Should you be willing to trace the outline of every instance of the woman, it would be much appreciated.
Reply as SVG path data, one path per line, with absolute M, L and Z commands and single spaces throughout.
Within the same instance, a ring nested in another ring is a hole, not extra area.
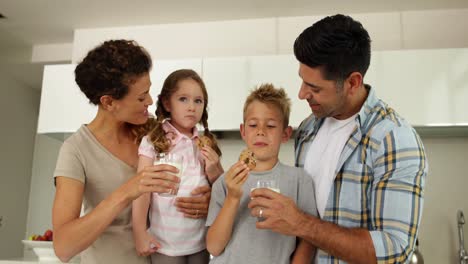
M 177 172 L 177 168 L 167 165 L 160 165 L 147 167 L 139 173 L 135 173 L 138 162 L 138 140 L 135 135 L 137 129 L 143 129 L 148 120 L 148 108 L 153 102 L 149 92 L 151 84 L 149 73 L 151 66 L 151 59 L 147 52 L 135 42 L 123 40 L 113 40 L 106 42 L 90 51 L 80 64 L 76 67 L 75 74 L 77 84 L 92 104 L 97 105 L 98 109 L 96 116 L 89 124 L 83 126 L 65 141 L 60 151 L 55 172 L 56 191 L 53 209 L 54 249 L 60 260 L 66 262 L 81 251 L 81 263 L 148 263 L 149 259 L 136 255 L 132 234 L 131 219 L 131 202 L 142 194 L 150 192 L 164 193 L 175 188 L 179 179 L 167 172 Z M 210 186 L 204 186 L 194 191 L 195 197 L 180 198 L 176 205 L 188 217 L 197 218 L 206 217 L 210 193 Z M 85 215 L 80 217 L 82 204 Z

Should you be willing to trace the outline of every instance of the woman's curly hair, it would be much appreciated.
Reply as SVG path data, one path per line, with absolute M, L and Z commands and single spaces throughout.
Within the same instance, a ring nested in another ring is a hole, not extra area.
M 109 40 L 99 46 L 88 52 L 86 56 L 77 66 L 75 70 L 75 81 L 92 104 L 96 105 L 100 104 L 100 98 L 104 95 L 109 95 L 115 99 L 122 99 L 128 92 L 129 85 L 142 75 L 149 72 L 152 66 L 152 62 L 150 56 L 146 50 L 134 41 L 130 40 Z

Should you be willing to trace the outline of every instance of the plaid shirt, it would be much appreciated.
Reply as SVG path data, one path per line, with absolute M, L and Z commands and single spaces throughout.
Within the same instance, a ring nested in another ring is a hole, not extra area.
M 364 228 L 369 230 L 376 253 L 378 263 L 408 263 L 415 243 L 423 207 L 423 190 L 428 167 L 423 145 L 416 131 L 392 109 L 387 106 L 384 102 L 377 98 L 373 89 L 366 85 L 369 92 L 368 96 L 356 119 L 356 126 L 345 146 L 341 154 L 336 171 L 336 177 L 328 198 L 323 220 L 331 222 L 343 227 L 353 228 Z M 296 166 L 303 167 L 306 154 L 324 119 L 316 119 L 313 114 L 303 121 L 298 129 L 295 141 L 295 148 Z M 315 263 L 345 263 L 319 249 Z

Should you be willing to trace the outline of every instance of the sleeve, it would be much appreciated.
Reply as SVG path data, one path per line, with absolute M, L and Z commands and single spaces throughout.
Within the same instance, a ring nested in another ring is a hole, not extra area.
M 61 147 L 59 153 L 57 160 L 56 167 L 54 173 L 54 178 L 61 176 L 69 178 L 75 179 L 85 184 L 85 167 L 84 162 L 77 148 L 73 144 L 66 140 Z
M 138 149 L 138 155 L 142 155 L 153 159 L 155 158 L 155 150 L 153 145 L 150 141 L 148 136 L 144 136 L 142 139 Z
M 418 231 L 423 207 L 423 192 L 428 166 L 423 144 L 414 129 L 407 127 L 397 127 L 385 135 L 377 149 L 372 154 L 372 158 L 374 173 L 374 181 L 371 192 L 371 212 L 372 229 L 370 233 L 376 253 L 378 263 L 407 263 L 413 249 Z
M 312 177 L 307 174 L 304 169 L 297 168 L 299 174 L 298 189 L 298 198 L 297 204 L 299 208 L 307 214 L 315 216 L 318 216 L 318 212 L 315 197 L 315 189 Z
M 211 197 L 206 224 L 207 227 L 212 225 L 216 218 L 223 205 L 227 193 L 226 189 L 224 177 L 224 173 L 216 180 L 212 187 L 212 192 Z

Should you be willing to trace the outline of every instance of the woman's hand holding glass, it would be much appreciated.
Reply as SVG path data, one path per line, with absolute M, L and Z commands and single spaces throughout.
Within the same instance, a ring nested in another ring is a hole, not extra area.
M 144 193 L 149 193 L 153 192 L 160 193 L 166 193 L 175 191 L 178 187 L 180 180 L 180 178 L 175 175 L 180 171 L 176 167 L 166 164 L 158 164 L 160 165 L 147 166 L 131 179 L 123 186 L 124 192 L 127 193 L 130 199 L 133 200 L 137 198 Z
M 157 153 L 154 161 L 154 165 L 158 165 L 162 164 L 166 165 L 170 165 L 176 168 L 177 172 L 176 173 L 172 172 L 168 172 L 180 178 L 181 177 L 184 165 L 184 160 L 182 155 L 173 153 Z M 159 195 L 162 196 L 176 196 L 178 192 L 178 189 L 179 185 L 177 184 L 176 188 L 171 189 L 166 192 L 160 192 Z

